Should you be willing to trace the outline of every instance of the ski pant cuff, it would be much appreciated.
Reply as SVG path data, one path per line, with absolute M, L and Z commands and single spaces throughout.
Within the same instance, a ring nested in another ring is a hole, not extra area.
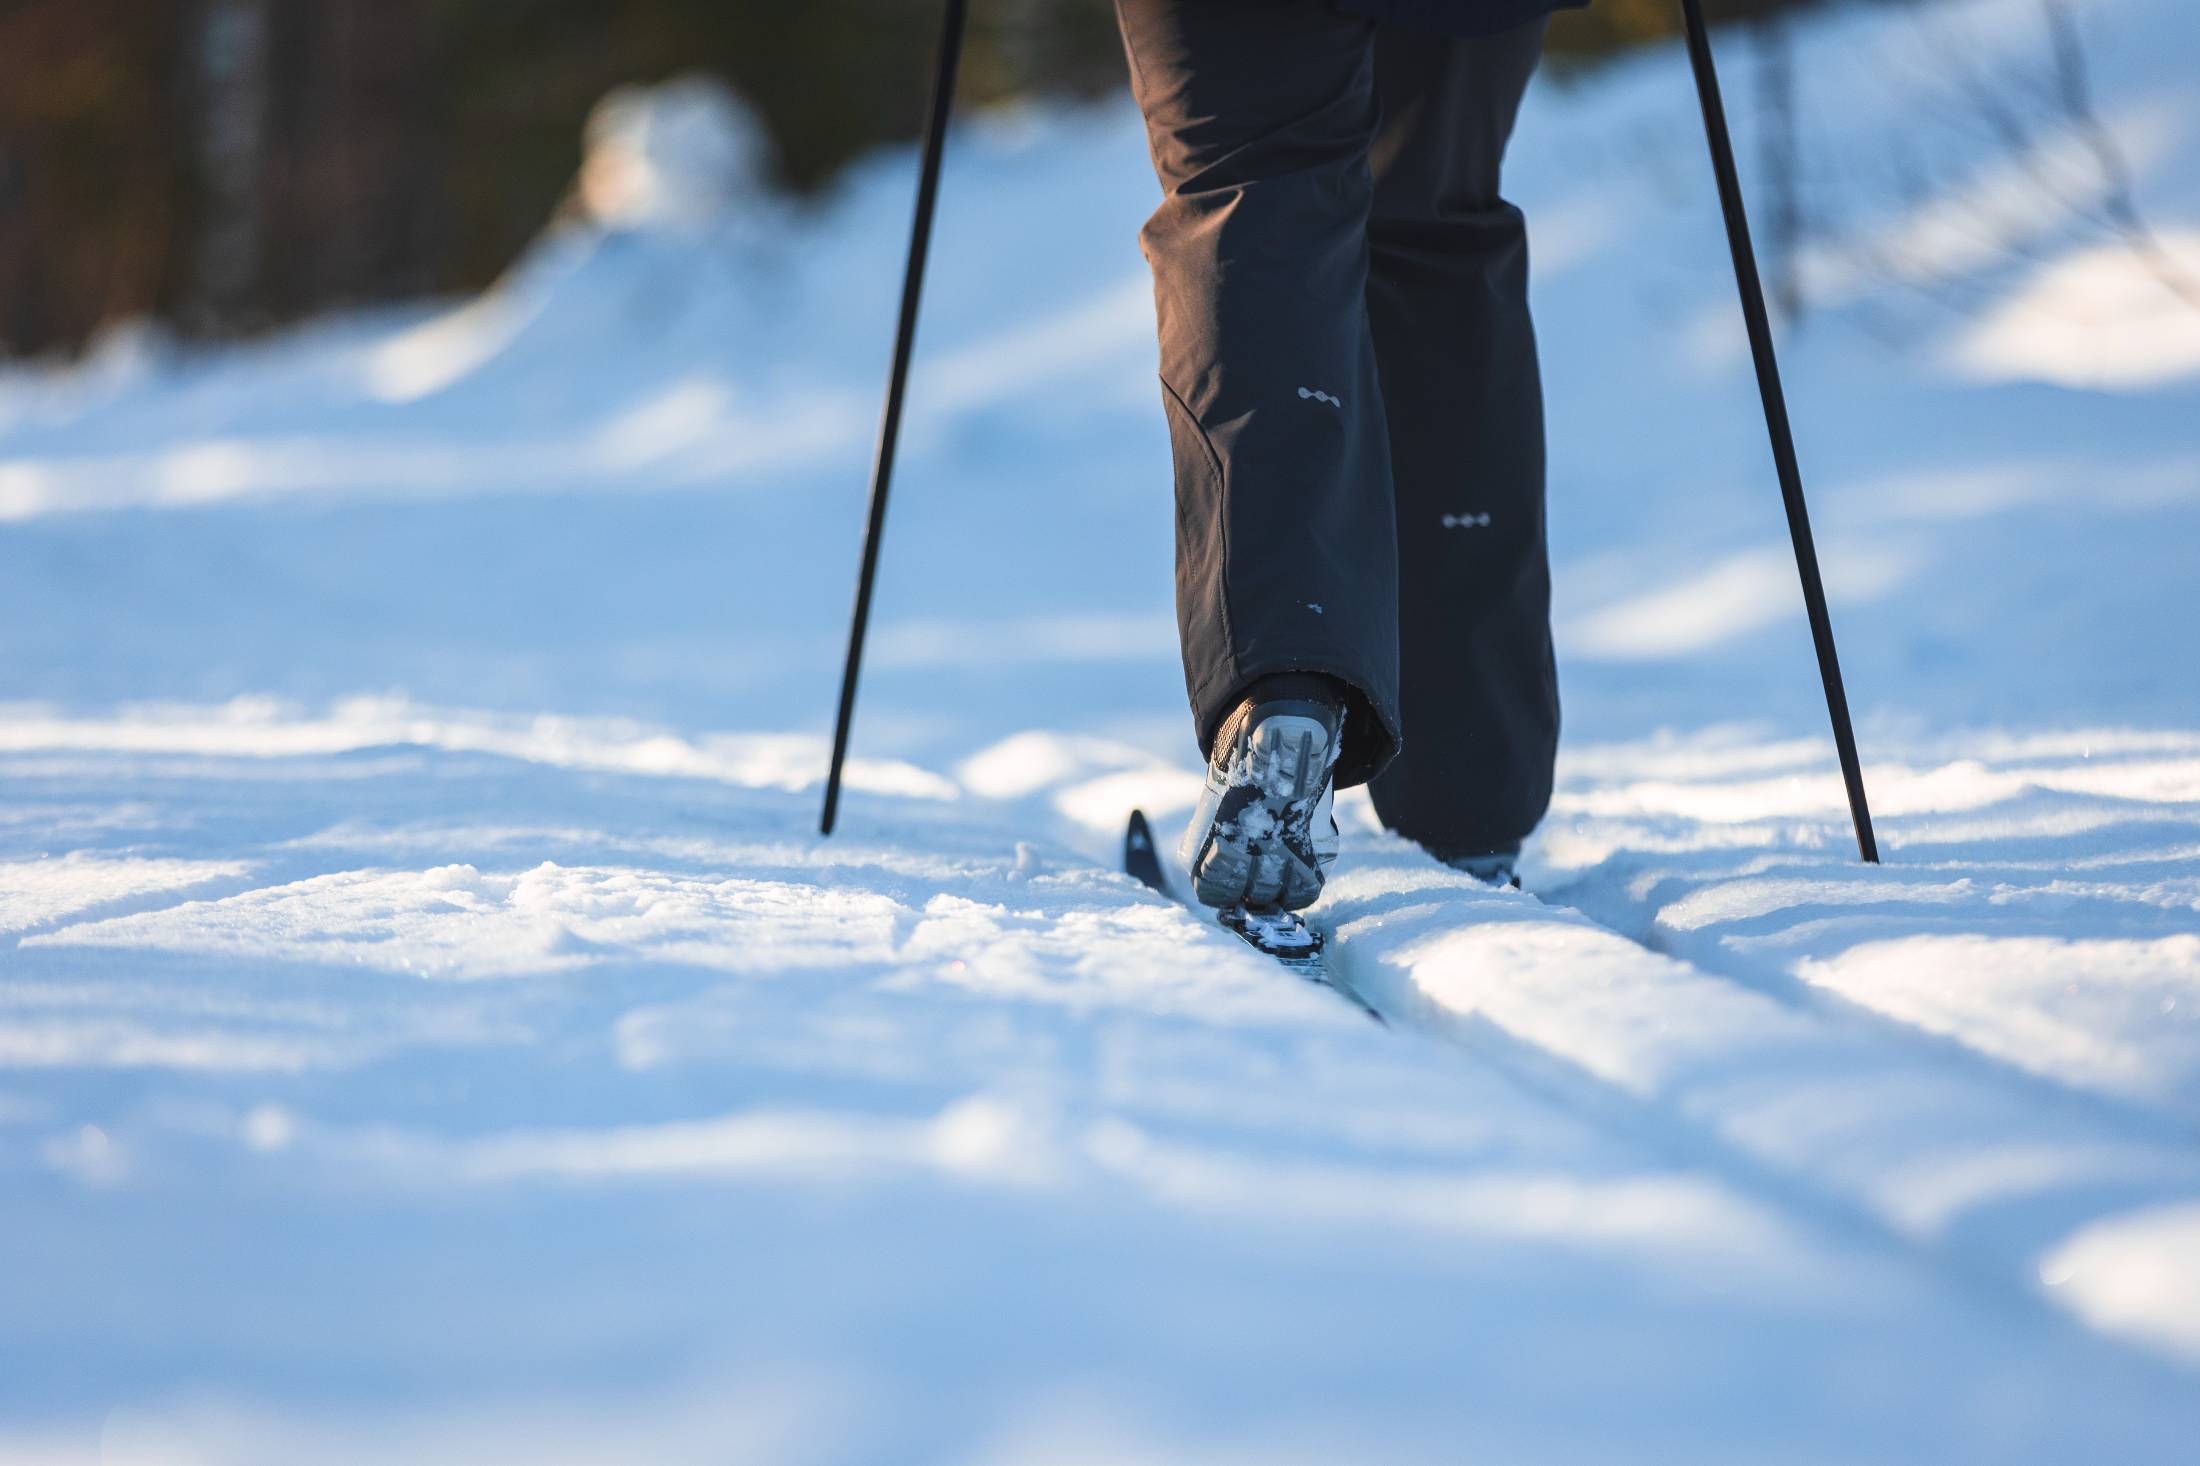
M 1213 740 L 1224 722 L 1259 678 L 1282 673 L 1317 673 L 1334 679 L 1344 689 L 1346 706 L 1338 759 L 1334 772 L 1334 786 L 1340 790 L 1368 782 L 1390 765 L 1401 745 L 1400 724 L 1395 699 L 1381 696 L 1365 667 L 1350 659 L 1303 655 L 1284 660 L 1244 662 L 1217 669 L 1192 690 L 1191 701 L 1201 759 L 1211 758 Z

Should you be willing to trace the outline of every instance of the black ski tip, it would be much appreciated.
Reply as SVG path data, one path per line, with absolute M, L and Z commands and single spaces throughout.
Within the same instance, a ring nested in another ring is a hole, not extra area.
M 1125 835 L 1123 863 L 1125 872 L 1148 887 L 1163 894 L 1169 894 L 1150 824 L 1142 810 L 1134 809 L 1129 816 Z

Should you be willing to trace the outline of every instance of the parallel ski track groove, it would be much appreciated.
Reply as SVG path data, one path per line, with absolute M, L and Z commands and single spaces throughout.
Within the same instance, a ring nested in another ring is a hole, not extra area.
M 1385 1017 L 1392 1032 L 1423 1038 L 1481 1061 L 1518 1089 L 1599 1131 L 1683 1167 L 1713 1176 L 1788 1218 L 1925 1270 L 1990 1307 L 2012 1310 L 2027 1320 L 2167 1369 L 2175 1369 L 2163 1356 L 2120 1335 L 2099 1331 L 2025 1282 L 1992 1254 L 1964 1248 L 1945 1235 L 1923 1236 L 1903 1230 L 1863 1201 L 1813 1179 L 1808 1171 L 1761 1159 L 1669 1101 L 1636 1094 L 1567 1056 L 1513 1032 L 1486 1014 L 1457 1014 L 1409 988 L 1402 1003 L 1382 983 L 1371 989 L 1357 972 L 1363 957 L 1327 918 L 1320 923 L 1334 984 Z M 1528 897 L 1554 916 L 1574 917 L 1703 977 L 1758 992 L 1758 987 L 1655 946 L 1570 907 L 1529 892 Z M 1819 1019 L 1839 1024 L 1847 1015 L 1812 1004 L 1785 1003 Z M 2047 1091 L 2043 1098 L 2063 1099 L 2061 1088 L 2023 1071 L 2012 1071 Z M 2011 1076 L 1989 1060 L 1984 1077 L 2005 1083 Z M 1895 1025 L 1878 1014 L 1869 1038 L 1901 1037 L 1876 1031 Z
M 1814 985 L 1775 965 L 1733 956 L 1714 946 L 1711 951 L 1685 950 L 1651 920 L 1644 932 L 1589 907 L 1562 904 L 1567 885 L 1548 893 L 1528 893 L 1552 912 L 1578 916 L 1610 934 L 1711 977 L 1746 989 L 1799 1013 L 1864 1030 L 1940 1063 L 1960 1067 L 1987 1081 L 2032 1088 L 2044 1102 L 2066 1105 L 2141 1139 L 2160 1143 L 2190 1145 L 2200 1137 L 2200 1121 L 2129 1098 L 2034 1070 L 1865 1005 L 1835 991 Z
M 1951 1232 L 1922 1233 L 1904 1228 L 1863 1197 L 1815 1177 L 1809 1168 L 1762 1157 L 1668 1097 L 1639 1093 L 1485 1014 L 1453 1012 L 1408 984 L 1387 981 L 1370 985 L 1356 943 L 1338 933 L 1334 917 L 1323 912 L 1312 923 L 1323 939 L 1323 972 L 1296 976 L 1324 985 L 1401 1037 L 1418 1037 L 1478 1062 L 1523 1094 L 1649 1156 L 1717 1180 L 1794 1224 L 1883 1257 L 1957 1288 L 1985 1307 L 2174 1373 L 2174 1363 L 2128 1337 L 2099 1330 L 2028 1283 L 2004 1254 L 1963 1246 Z M 2075 1108 L 2119 1135 L 2152 1143 L 2187 1141 L 2115 1106 L 2020 1069 L 1927 1035 L 1880 1015 L 1806 991 L 1766 991 L 1771 984 L 1707 966 L 1553 898 L 1526 893 L 1548 915 L 1620 941 L 1718 986 L 1738 988 L 1870 1047 L 1908 1054 L 1939 1072 L 2021 1094 L 2025 1106 L 2079 1103 Z M 1185 905 L 1168 884 L 1154 885 L 1155 871 L 1137 876 L 1142 883 Z

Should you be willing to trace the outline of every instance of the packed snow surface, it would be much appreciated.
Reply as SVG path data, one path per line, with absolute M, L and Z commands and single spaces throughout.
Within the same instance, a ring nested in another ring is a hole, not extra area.
M 26 1462 L 2185 1461 L 2200 1437 L 2200 319 L 2200 109 L 2188 65 L 2200 27 L 2179 0 L 2080 4 L 2083 106 L 2036 0 L 1839 11 L 1792 32 L 1804 181 L 1788 380 L 1886 864 L 1855 863 L 1682 57 L 1662 51 L 1533 95 L 1510 170 L 1537 247 L 1567 736 L 1554 812 L 1528 854 L 1529 894 L 1486 891 L 1381 834 L 1356 796 L 1319 924 L 1387 1030 L 1114 871 L 1126 811 L 1179 820 L 1199 785 L 1172 640 L 1168 464 L 1137 229 L 1155 194 L 1129 104 L 967 119 L 952 144 L 841 833 L 814 826 L 914 168 L 907 150 L 871 158 L 810 207 L 760 195 L 745 115 L 703 84 L 618 96 L 599 115 L 583 220 L 561 225 L 481 300 L 341 318 L 223 352 L 118 335 L 80 366 L 0 375 L 0 1459 Z M 1770 48 L 1723 43 L 1748 184 L 1773 219 L 1757 102 Z

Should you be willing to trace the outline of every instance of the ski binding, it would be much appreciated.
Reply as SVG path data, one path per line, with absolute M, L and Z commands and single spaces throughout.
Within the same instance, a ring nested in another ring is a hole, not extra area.
M 1322 975 L 1323 936 L 1295 913 L 1281 910 L 1261 911 L 1238 905 L 1218 910 L 1216 920 L 1251 946 L 1293 970 L 1308 975 Z

